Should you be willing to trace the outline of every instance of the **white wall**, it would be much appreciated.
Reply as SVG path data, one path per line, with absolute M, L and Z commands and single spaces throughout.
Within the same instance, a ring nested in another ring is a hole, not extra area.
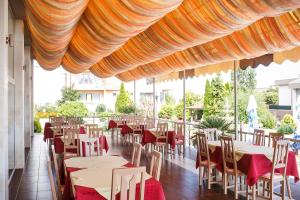
M 291 90 L 288 86 L 279 86 L 278 90 L 279 92 L 279 105 L 290 105 L 288 106 L 292 105 L 292 101 Z

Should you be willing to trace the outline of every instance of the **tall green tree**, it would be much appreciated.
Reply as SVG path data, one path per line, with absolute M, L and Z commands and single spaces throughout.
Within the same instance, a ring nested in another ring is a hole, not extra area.
M 58 102 L 58 105 L 64 104 L 66 102 L 70 102 L 79 100 L 80 96 L 80 93 L 71 86 L 72 87 L 64 87 L 61 89 L 62 97 Z
M 186 107 L 192 106 L 198 103 L 202 102 L 202 100 L 201 96 L 194 93 L 190 91 L 187 91 L 185 95 L 186 97 Z M 178 119 L 182 119 L 183 117 L 184 103 L 182 98 L 179 103 L 176 105 L 175 109 L 175 113 Z M 191 110 L 187 109 L 186 112 L 186 119 L 189 120 L 190 120 L 191 116 L 192 115 Z
M 264 98 L 266 104 L 271 105 L 277 105 L 279 102 L 279 95 L 278 88 L 274 87 L 269 88 L 265 93 Z
M 210 116 L 222 115 L 223 113 L 226 96 L 227 91 L 226 93 L 225 87 L 220 75 L 218 75 L 218 76 L 212 79 L 211 83 L 210 84 L 208 80 L 206 83 L 204 102 L 204 118 Z
M 257 82 L 256 79 L 256 74 L 255 69 L 254 69 L 250 67 L 245 70 L 239 69 L 237 71 L 237 81 L 238 89 L 244 91 L 244 92 L 249 91 L 254 91 L 256 87 Z M 231 76 L 232 81 L 233 83 L 233 78 L 234 76 L 232 71 Z
M 132 105 L 133 103 L 130 97 L 130 95 L 125 89 L 125 87 L 123 83 L 122 83 L 120 87 L 120 90 L 118 95 L 117 96 L 115 105 L 115 109 L 117 112 L 121 112 L 122 113 L 127 110 L 128 107 L 132 107 L 134 105 Z

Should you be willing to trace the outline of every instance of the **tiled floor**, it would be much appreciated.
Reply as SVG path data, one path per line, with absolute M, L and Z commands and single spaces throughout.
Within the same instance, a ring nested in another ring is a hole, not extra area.
M 221 187 L 217 185 L 213 186 L 211 190 L 207 190 L 205 186 L 199 188 L 198 183 L 198 172 L 195 168 L 195 161 L 194 163 L 195 151 L 192 149 L 188 149 L 186 158 L 167 159 L 163 161 L 160 181 L 162 184 L 167 200 L 186 200 L 209 199 L 233 199 L 233 194 L 231 191 L 228 195 L 224 195 Z M 47 200 L 52 198 L 47 169 L 47 162 L 48 157 L 47 146 L 42 139 L 42 135 L 35 135 L 33 138 L 33 142 L 24 174 L 22 178 L 21 185 L 17 197 L 20 200 Z M 120 141 L 112 140 L 112 142 L 109 135 L 108 138 L 110 147 L 109 154 L 116 154 L 121 155 L 129 160 L 131 153 L 131 148 L 128 146 L 121 146 Z M 293 193 L 295 199 L 300 199 L 300 184 L 292 184 Z M 142 153 L 141 165 L 149 166 L 150 158 Z M 239 198 L 243 200 L 243 197 Z

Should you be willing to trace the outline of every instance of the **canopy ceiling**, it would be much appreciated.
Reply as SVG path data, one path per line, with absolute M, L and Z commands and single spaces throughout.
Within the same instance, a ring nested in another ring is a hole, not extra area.
M 34 57 L 44 69 L 51 70 L 62 65 L 64 69 L 73 73 L 78 73 L 89 70 L 97 76 L 102 77 L 115 76 L 124 81 L 128 81 L 165 74 L 173 74 L 184 69 L 198 68 L 190 71 L 201 73 L 209 73 L 217 71 L 226 71 L 234 60 L 243 60 L 258 57 L 267 54 L 275 54 L 280 51 L 282 57 L 289 56 L 284 51 L 300 46 L 300 8 L 300 0 L 292 0 L 188 0 L 70 0 L 60 1 L 52 0 L 26 0 L 26 17 L 32 40 L 32 49 Z M 300 57 L 300 52 L 297 47 L 294 54 Z

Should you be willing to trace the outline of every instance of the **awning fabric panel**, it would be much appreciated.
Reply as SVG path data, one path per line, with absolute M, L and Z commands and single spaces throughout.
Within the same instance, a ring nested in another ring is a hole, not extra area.
M 117 77 L 124 81 L 128 81 L 147 77 L 155 76 L 159 74 L 168 73 L 181 70 L 230 61 L 237 60 L 248 59 L 261 56 L 267 54 L 291 49 L 300 45 L 300 25 L 299 21 L 300 17 L 300 8 L 291 12 L 289 12 L 277 17 L 270 17 L 264 18 L 249 26 L 241 30 L 219 39 L 181 51 L 177 52 L 158 61 L 143 65 L 136 68 L 120 74 Z
M 177 8 L 181 4 L 182 0 L 101 0 L 90 0 L 86 10 L 83 15 L 79 24 L 76 32 L 70 43 L 70 46 L 63 60 L 63 67 L 67 70 L 74 73 L 82 72 L 88 69 L 93 65 L 116 50 L 128 40 L 146 29 L 169 12 Z
M 56 68 L 60 66 L 63 57 L 74 34 L 77 23 L 86 7 L 88 0 L 66 0 L 62 1 L 52 0 L 26 0 L 26 17 L 28 26 L 31 34 L 32 40 L 32 48 L 33 54 L 35 58 L 38 62 L 44 69 L 51 70 Z
M 254 22 L 266 16 L 273 16 L 281 13 L 286 12 L 290 9 L 300 5 L 300 1 L 293 1 L 263 0 L 257 1 L 241 0 L 235 1 L 221 0 L 185 0 L 180 7 L 167 15 L 162 19 L 145 31 L 134 37 L 119 49 L 99 62 L 90 69 L 94 74 L 100 77 L 107 77 L 120 73 L 138 66 L 156 61 L 179 51 L 198 45 L 206 43 L 210 41 L 227 35 L 233 32 L 244 28 Z M 168 63 L 172 64 L 170 58 Z

